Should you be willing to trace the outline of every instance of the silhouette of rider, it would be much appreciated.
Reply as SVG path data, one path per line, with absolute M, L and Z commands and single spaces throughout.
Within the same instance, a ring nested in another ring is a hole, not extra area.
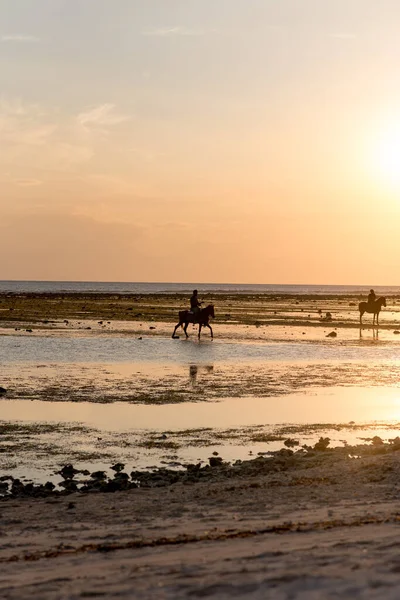
M 376 299 L 376 295 L 373 289 L 371 289 L 368 296 L 368 300 L 367 301 L 368 305 L 373 305 Z
M 190 299 L 190 305 L 192 314 L 193 312 L 194 322 L 197 322 L 201 304 L 202 304 L 198 299 L 198 292 L 196 288 L 193 292 L 193 294 Z

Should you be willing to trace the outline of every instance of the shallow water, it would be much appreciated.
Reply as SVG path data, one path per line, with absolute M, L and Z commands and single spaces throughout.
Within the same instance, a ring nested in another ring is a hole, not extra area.
M 2 358 L 0 365 L 25 362 L 36 363 L 63 363 L 148 362 L 184 364 L 200 362 L 215 363 L 224 362 L 279 361 L 311 361 L 320 360 L 341 361 L 346 360 L 369 361 L 384 360 L 388 361 L 400 360 L 400 340 L 396 338 L 387 343 L 375 343 L 374 338 L 359 339 L 352 335 L 345 336 L 340 332 L 341 339 L 328 340 L 320 335 L 319 339 L 299 341 L 261 341 L 241 339 L 237 341 L 222 339 L 211 340 L 205 337 L 200 342 L 193 335 L 189 340 L 181 339 L 175 340 L 163 337 L 149 336 L 139 340 L 136 336 L 122 335 L 26 335 L 9 335 L 1 337 Z
M 386 440 L 399 434 L 400 410 L 400 340 L 390 331 L 362 330 L 338 330 L 338 339 L 325 338 L 331 328 L 304 329 L 297 327 L 218 327 L 218 338 L 213 341 L 206 337 L 199 342 L 191 329 L 191 339 L 171 340 L 169 324 L 131 324 L 120 331 L 124 324 L 115 323 L 113 331 L 91 330 L 62 330 L 9 333 L 1 336 L 0 384 L 7 389 L 7 397 L 0 400 L 1 425 L 8 433 L 0 437 L 0 473 L 27 474 L 38 482 L 67 462 L 73 462 L 82 468 L 104 467 L 118 460 L 129 463 L 131 468 L 206 460 L 214 450 L 230 461 L 281 448 L 285 437 L 294 435 L 300 443 L 313 444 L 322 435 L 330 435 L 333 444 L 354 443 L 361 437 L 380 435 Z M 284 425 L 295 425 L 294 434 L 280 432 L 278 441 L 267 436 Z M 307 428 L 321 422 L 319 427 Z

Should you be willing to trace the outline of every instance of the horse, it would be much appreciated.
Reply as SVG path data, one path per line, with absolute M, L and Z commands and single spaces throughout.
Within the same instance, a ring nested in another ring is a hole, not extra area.
M 386 307 L 386 297 L 378 297 L 374 302 L 370 304 L 366 302 L 360 302 L 358 307 L 360 314 L 360 326 L 362 323 L 362 317 L 365 312 L 369 313 L 373 313 L 373 327 L 375 323 L 375 316 L 377 321 L 377 327 L 379 324 L 379 314 L 381 310 L 382 306 Z
M 213 331 L 209 322 L 210 317 L 214 318 L 214 305 L 209 305 L 201 310 L 197 313 L 196 317 L 197 317 L 196 321 L 199 325 L 198 339 L 200 339 L 201 328 L 206 326 L 210 329 L 211 335 L 211 339 L 213 339 Z M 179 321 L 174 330 L 172 338 L 178 337 L 174 334 L 176 334 L 177 327 L 182 326 L 187 339 L 189 337 L 187 333 L 187 328 L 189 323 L 195 323 L 194 316 L 195 316 L 190 310 L 179 311 Z

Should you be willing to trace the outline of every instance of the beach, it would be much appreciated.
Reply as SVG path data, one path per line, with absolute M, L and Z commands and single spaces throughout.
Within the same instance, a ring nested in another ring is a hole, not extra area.
M 145 598 L 236 597 L 307 598 L 396 598 L 399 592 L 397 548 L 400 409 L 399 405 L 400 341 L 397 332 L 400 322 L 399 296 L 388 296 L 378 330 L 371 327 L 371 315 L 365 315 L 363 328 L 359 328 L 358 294 L 204 293 L 202 302 L 215 305 L 214 342 L 206 329 L 199 343 L 196 328 L 189 326 L 189 340 L 171 338 L 178 312 L 188 304 L 184 293 L 143 294 L 6 292 L 0 295 L 0 330 L 3 348 L 0 436 L 0 563 L 0 597 L 9 598 L 141 597 Z

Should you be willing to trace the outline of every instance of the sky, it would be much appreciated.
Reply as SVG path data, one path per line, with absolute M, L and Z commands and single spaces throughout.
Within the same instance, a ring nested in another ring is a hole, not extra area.
M 400 284 L 399 238 L 400 210 L 400 2 L 394 0 L 149 0 L 0 0 L 0 279 L 349 284 Z

